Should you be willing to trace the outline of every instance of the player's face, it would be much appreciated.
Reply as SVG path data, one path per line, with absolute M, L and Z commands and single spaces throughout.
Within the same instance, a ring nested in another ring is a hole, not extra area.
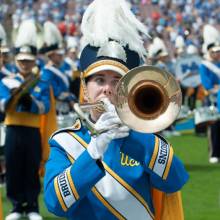
M 49 56 L 50 59 L 53 63 L 54 64 L 58 67 L 62 64 L 63 60 L 63 54 L 61 54 L 54 52 L 55 53 L 51 53 Z
M 118 73 L 111 71 L 101 71 L 97 73 L 90 77 L 87 83 L 87 89 L 90 103 L 91 102 L 97 102 L 103 99 L 103 98 L 107 98 L 111 101 L 110 102 L 114 104 L 115 102 L 115 89 L 117 84 L 121 77 Z M 100 114 L 101 113 L 98 113 L 93 110 L 92 116 L 93 115 L 97 115 L 93 118 L 98 118 Z
M 92 102 L 96 102 L 99 101 L 104 98 L 108 98 L 114 105 L 115 101 L 115 89 L 118 82 L 121 77 L 118 73 L 111 71 L 102 71 L 100 72 L 99 72 L 90 77 L 89 81 L 87 82 L 87 86 L 88 94 Z
M 216 52 L 212 51 L 211 50 L 210 56 L 211 54 L 211 58 L 215 61 L 220 61 L 220 51 L 214 51 Z
M 26 75 L 30 73 L 31 73 L 32 69 L 35 65 L 35 60 L 17 60 L 17 65 L 21 74 L 25 76 Z

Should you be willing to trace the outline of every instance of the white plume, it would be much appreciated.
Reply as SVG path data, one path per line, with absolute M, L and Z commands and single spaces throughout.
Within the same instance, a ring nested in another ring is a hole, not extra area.
M 151 43 L 148 47 L 148 54 L 149 58 L 153 58 L 155 54 L 155 48 L 153 43 Z
M 220 35 L 219 31 L 213 26 L 208 24 L 204 26 L 203 31 L 203 38 L 205 45 L 208 45 L 212 43 L 219 43 L 220 41 Z
M 63 39 L 61 34 L 59 30 L 55 24 L 49 21 L 46 21 L 44 24 L 44 40 L 47 46 L 50 46 L 55 44 L 62 45 Z
M 2 46 L 6 46 L 7 43 L 6 34 L 4 27 L 0 24 L 0 36 L 1 44 Z
M 161 53 L 166 54 L 168 54 L 168 52 L 165 44 L 162 39 L 158 38 L 160 37 L 156 37 L 153 39 L 153 43 L 149 46 L 148 50 L 149 54 L 149 57 L 152 58 L 157 55 L 158 52 L 161 51 Z
M 119 42 L 122 46 L 128 45 L 130 50 L 136 51 L 142 59 L 146 54 L 146 50 L 144 47 L 144 43 L 141 34 L 149 36 L 147 32 L 147 28 L 137 19 L 130 9 L 130 4 L 124 0 L 94 0 L 89 6 L 85 12 L 83 16 L 81 28 L 83 35 L 83 41 L 82 39 L 83 46 L 89 44 L 93 46 L 101 47 L 111 39 Z
M 41 24 L 40 23 L 36 23 L 37 37 L 37 48 L 39 49 L 43 47 L 44 41 L 44 37 L 43 28 Z
M 175 43 L 175 47 L 178 48 L 184 48 L 185 46 L 185 44 L 183 36 L 179 35 L 176 37 Z
M 66 39 L 66 46 L 68 49 L 72 48 L 76 49 L 78 45 L 78 41 L 77 41 L 76 37 L 72 36 L 68 36 Z
M 167 52 L 167 49 L 165 44 L 163 40 L 158 37 L 155 37 L 153 41 L 153 45 L 154 44 L 156 49 L 158 50 L 156 51 L 162 50 L 163 52 Z
M 26 45 L 30 45 L 36 47 L 37 37 L 36 31 L 37 32 L 34 20 L 30 19 L 22 22 L 19 27 L 16 39 L 15 44 L 16 47 L 20 47 Z

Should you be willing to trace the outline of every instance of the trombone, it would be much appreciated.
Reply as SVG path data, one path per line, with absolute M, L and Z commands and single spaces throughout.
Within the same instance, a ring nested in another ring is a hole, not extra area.
M 148 65 L 137 67 L 131 70 L 124 76 L 120 79 L 116 87 L 116 103 L 115 105 L 116 111 L 123 124 L 127 125 L 131 129 L 139 132 L 148 133 L 153 133 L 158 132 L 166 128 L 172 124 L 178 116 L 182 102 L 182 93 L 179 85 L 173 76 L 168 72 L 157 67 Z M 84 112 L 85 109 L 98 108 L 104 109 L 104 105 L 101 101 L 97 103 L 80 104 L 76 103 L 74 105 L 74 109 L 77 114 L 86 125 L 91 132 L 91 133 L 96 135 L 101 133 L 104 131 L 97 131 L 95 128 L 93 123 Z

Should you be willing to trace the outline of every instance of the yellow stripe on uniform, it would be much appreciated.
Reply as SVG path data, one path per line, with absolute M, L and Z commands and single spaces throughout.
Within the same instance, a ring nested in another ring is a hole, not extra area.
M 73 157 L 69 154 L 67 154 L 68 158 L 72 164 L 74 161 L 75 161 Z
M 81 138 L 79 136 L 72 132 L 67 132 L 76 139 L 83 147 L 87 148 L 88 144 Z
M 159 139 L 156 135 L 155 137 L 155 144 L 154 149 L 151 160 L 149 164 L 149 168 L 152 169 L 153 169 L 153 167 L 155 163 L 157 156 L 159 148 Z
M 75 185 L 73 181 L 70 173 L 70 168 L 67 172 L 67 176 L 70 186 L 71 189 L 73 193 L 76 200 L 80 199 L 79 198 L 79 195 L 75 187 Z
M 163 179 L 165 180 L 167 178 L 170 168 L 172 162 L 173 154 L 174 154 L 172 146 L 170 146 L 170 149 L 169 156 L 165 171 L 163 175 Z
M 67 211 L 67 208 L 65 204 L 61 195 L 61 193 L 59 189 L 58 182 L 58 178 L 57 176 L 54 180 L 54 186 L 56 194 L 61 206 L 64 211 Z
M 138 193 L 127 183 L 113 171 L 103 162 L 104 167 L 107 172 L 123 186 L 140 202 L 145 208 L 152 218 L 154 218 L 154 216 L 152 212 L 150 210 L 147 204 L 142 196 Z
M 100 202 L 102 202 L 105 207 L 115 216 L 120 220 L 125 220 L 126 218 L 121 215 L 118 211 L 107 202 L 97 190 L 94 186 L 92 189 L 93 194 L 97 197 L 98 200 L 99 198 Z M 71 156 L 68 154 L 68 157 L 72 164 L 75 162 L 75 159 Z
M 111 213 L 117 217 L 117 219 L 122 220 L 126 220 L 126 218 L 122 215 L 113 207 L 108 203 L 98 191 L 94 186 L 92 189 L 92 191 L 95 195 L 103 204 Z

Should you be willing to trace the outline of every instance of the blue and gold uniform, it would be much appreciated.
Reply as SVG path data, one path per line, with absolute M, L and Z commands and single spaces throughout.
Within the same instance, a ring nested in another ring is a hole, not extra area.
M 61 69 L 56 67 L 52 65 L 46 65 L 42 70 L 42 76 L 44 80 L 49 82 L 50 83 L 52 87 L 54 92 L 54 96 L 58 99 L 62 94 L 64 92 L 68 92 L 69 84 L 69 82 L 67 76 L 63 73 Z
M 47 82 L 48 82 L 51 87 L 52 87 L 54 96 L 56 100 L 60 100 L 60 101 L 69 103 L 70 102 L 76 100 L 75 96 L 73 94 L 69 93 L 69 81 L 67 77 L 63 72 L 62 67 L 58 68 L 53 65 L 46 65 L 42 70 L 42 79 Z
M 66 71 L 62 66 L 64 52 L 65 52 L 63 48 L 63 40 L 60 32 L 56 25 L 50 21 L 48 21 L 44 23 L 44 45 L 41 49 L 41 52 L 45 54 L 48 58 L 48 62 L 44 66 L 41 71 L 42 78 L 45 82 L 46 80 L 52 89 L 54 97 L 55 97 L 56 101 L 65 102 L 69 104 L 70 102 L 75 100 L 75 96 L 69 92 L 70 83 L 69 80 L 68 75 L 64 72 Z M 57 111 L 59 111 L 60 105 L 59 107 L 57 102 Z
M 5 147 L 6 169 L 7 169 L 6 176 L 7 196 L 12 201 L 13 207 L 12 211 L 20 213 L 25 212 L 38 212 L 38 204 L 37 199 L 40 192 L 40 184 L 38 170 L 40 165 L 41 155 L 40 121 L 40 115 L 48 112 L 50 107 L 49 90 L 47 83 L 39 80 L 37 84 L 27 92 L 24 96 L 19 99 L 15 98 L 11 100 L 11 93 L 12 89 L 20 85 L 24 82 L 24 78 L 19 74 L 12 76 L 3 78 L 0 84 L 0 108 L 6 115 L 4 123 L 6 124 L 6 136 Z
M 126 1 L 122 0 L 104 1 L 94 0 L 88 7 L 83 16 L 81 28 L 83 35 L 83 48 L 80 54 L 81 83 L 84 94 L 80 97 L 83 102 L 94 103 L 107 99 L 109 104 L 105 112 L 95 108 L 90 109 L 88 118 L 94 123 L 94 129 L 98 131 L 98 136 L 92 136 L 92 133 L 77 120 L 73 127 L 68 128 L 57 131 L 49 140 L 50 148 L 50 155 L 46 165 L 46 171 L 44 181 L 45 202 L 48 210 L 58 216 L 76 220 L 90 219 L 95 220 L 102 219 L 125 219 L 164 220 L 183 219 L 182 209 L 180 218 L 178 214 L 175 218 L 169 218 L 166 212 L 157 213 L 165 207 L 166 200 L 158 199 L 158 203 L 154 203 L 152 194 L 155 188 L 169 194 L 176 194 L 187 181 L 188 176 L 182 164 L 173 154 L 173 149 L 164 139 L 152 134 L 147 134 L 131 131 L 119 117 L 113 105 L 116 101 L 115 90 L 119 79 L 127 74 L 129 70 L 141 65 L 146 53 L 140 33 L 146 36 L 146 27 L 134 17 Z M 171 214 L 175 212 L 175 208 L 169 210 Z M 102 15 L 106 15 L 104 19 L 100 19 Z M 160 217 L 165 214 L 166 218 Z M 83 114 L 79 113 L 82 118 Z
M 154 219 L 154 209 L 151 194 L 152 186 L 167 193 L 172 193 L 178 191 L 186 183 L 188 176 L 182 164 L 174 154 L 172 146 L 163 139 L 153 134 L 146 134 L 130 131 L 130 135 L 124 139 L 113 140 L 110 144 L 106 152 L 102 161 L 92 159 L 86 149 L 91 137 L 89 131 L 81 125 L 79 120 L 74 127 L 61 130 L 54 134 L 50 140 L 51 152 L 49 159 L 46 165 L 46 177 L 44 183 L 45 197 L 45 201 L 49 210 L 59 216 L 64 216 L 69 219 Z
M 200 77 L 201 75 L 202 84 L 205 88 L 207 90 L 213 89 L 215 85 L 219 85 L 220 83 L 220 77 L 217 72 L 219 71 L 220 67 L 220 62 L 216 62 L 214 63 L 207 60 L 204 60 L 200 66 L 199 69 Z M 214 69 L 217 69 L 216 73 L 215 73 Z
M 18 73 L 15 75 L 3 78 L 0 83 L 0 92 L 1 90 L 0 99 L 0 108 L 2 112 L 6 111 L 7 117 L 6 115 L 5 124 L 8 125 L 17 125 L 35 127 L 39 127 L 39 114 L 43 114 L 48 112 L 50 103 L 49 102 L 49 89 L 47 83 L 41 80 L 33 87 L 28 91 L 26 95 L 29 94 L 30 100 L 29 98 L 28 109 L 25 103 L 22 103 L 22 98 L 18 100 L 11 101 L 12 95 L 11 91 L 17 87 L 21 86 L 25 79 L 21 74 Z M 32 120 L 26 119 L 27 115 L 32 116 Z M 8 104 L 9 102 L 10 100 L 10 104 Z

